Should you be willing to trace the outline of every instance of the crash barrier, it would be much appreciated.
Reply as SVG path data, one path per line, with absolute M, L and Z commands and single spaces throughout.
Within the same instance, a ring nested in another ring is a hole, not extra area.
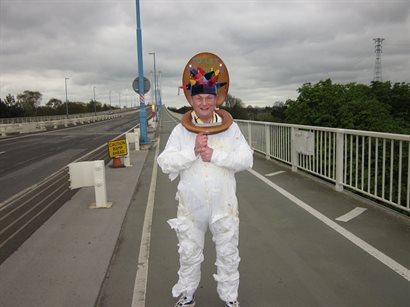
M 89 123 L 94 122 L 112 119 L 122 116 L 122 115 L 118 113 L 116 114 L 106 114 L 94 116 L 84 117 L 67 118 L 59 119 L 52 119 L 45 121 L 37 121 L 20 123 L 10 124 L 0 124 L 0 136 L 5 136 L 19 134 L 39 132 L 44 131 L 56 129 L 64 127 L 75 126 L 79 124 Z
M 90 208 L 112 208 L 112 202 L 107 201 L 107 194 L 105 170 L 105 160 L 97 160 L 95 161 L 89 161 L 73 162 L 68 165 L 69 171 L 70 188 L 71 190 L 83 187 L 94 187 L 95 195 L 95 202 L 89 205 Z M 110 141 L 109 143 L 114 142 L 124 141 L 125 150 L 124 163 L 124 167 L 131 167 L 130 160 L 130 143 L 134 143 L 134 148 L 137 152 L 139 149 L 139 130 L 134 128 L 134 131 L 125 133 L 125 140 Z M 109 153 L 109 157 L 114 159 L 119 157 Z M 110 146 L 108 146 L 110 151 L 111 151 Z
M 65 115 L 40 116 L 25 117 L 5 118 L 0 118 L 0 124 L 15 124 L 24 123 L 45 122 L 59 120 L 69 119 L 73 119 L 75 120 L 81 118 L 91 118 L 97 116 L 120 114 L 132 113 L 139 109 L 139 106 L 138 108 L 114 109 L 108 111 L 81 113 Z
M 70 188 L 69 166 L 66 166 L 43 180 L 37 184 L 30 187 L 0 204 L 0 264 L 12 253 L 38 228 L 66 202 L 79 190 Z M 107 146 L 104 144 L 73 162 L 102 160 L 107 164 L 110 160 L 107 154 Z M 124 138 L 125 133 L 116 137 L 115 139 Z
M 374 201 L 389 205 L 410 213 L 410 135 L 383 133 L 376 132 L 289 124 L 240 120 L 235 120 L 248 142 L 255 151 L 265 155 L 266 159 L 274 159 L 291 166 L 293 171 L 302 170 L 334 184 L 335 190 L 340 192 L 345 188 L 360 194 Z M 180 118 L 181 114 L 166 110 L 176 118 Z
M 77 189 L 83 187 L 94 187 L 95 193 L 95 203 L 90 204 L 90 208 L 111 208 L 112 202 L 107 202 L 107 191 L 106 187 L 105 166 L 104 160 L 98 160 L 94 161 L 87 161 L 71 163 L 68 165 L 70 178 L 70 189 Z

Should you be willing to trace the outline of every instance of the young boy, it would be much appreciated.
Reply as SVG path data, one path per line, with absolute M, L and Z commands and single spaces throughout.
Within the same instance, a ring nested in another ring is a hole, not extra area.
M 157 160 L 160 167 L 173 181 L 179 174 L 180 178 L 177 190 L 178 209 L 177 218 L 167 221 L 176 232 L 179 242 L 180 268 L 178 272 L 179 280 L 172 290 L 173 297 L 181 296 L 175 306 L 195 306 L 195 299 L 194 295 L 200 281 L 200 266 L 203 259 L 204 236 L 209 226 L 216 248 L 216 258 L 217 274 L 213 275 L 217 283 L 217 289 L 219 296 L 225 303 L 226 307 L 239 306 L 238 298 L 239 276 L 238 266 L 240 260 L 238 248 L 239 228 L 238 205 L 236 194 L 236 183 L 234 173 L 251 168 L 253 163 L 253 153 L 236 123 L 232 123 L 226 130 L 210 135 L 202 132 L 194 133 L 180 123 L 174 128 L 163 151 L 159 156 Z M 191 113 L 192 125 L 198 127 L 221 126 L 223 119 L 216 111 L 219 84 L 215 82 L 215 73 L 208 74 L 209 79 L 205 78 L 201 73 L 198 79 L 197 69 L 191 72 L 192 81 L 187 88 L 190 94 L 186 96 L 193 109 Z M 211 83 L 206 81 L 213 78 Z

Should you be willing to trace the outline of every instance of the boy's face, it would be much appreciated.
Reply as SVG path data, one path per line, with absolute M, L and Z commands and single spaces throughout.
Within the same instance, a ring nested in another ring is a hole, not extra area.
M 216 96 L 211 94 L 197 94 L 199 95 L 192 96 L 191 99 L 191 104 L 197 116 L 204 122 L 210 122 L 212 118 L 214 110 L 215 110 L 216 106 Z

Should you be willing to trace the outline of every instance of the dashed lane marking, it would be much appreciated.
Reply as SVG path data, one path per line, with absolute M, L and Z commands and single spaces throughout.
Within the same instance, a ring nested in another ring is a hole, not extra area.
M 265 174 L 266 177 L 270 177 L 286 172 L 284 171 L 280 171 L 276 172 L 267 174 Z
M 297 205 L 308 212 L 328 226 L 346 238 L 360 248 L 372 256 L 376 259 L 384 264 L 395 272 L 410 282 L 410 270 L 394 260 L 363 240 L 361 239 L 321 213 L 293 195 L 287 191 L 275 184 L 265 177 L 252 169 L 249 169 L 248 171 Z
M 356 207 L 356 208 L 352 210 L 344 215 L 341 216 L 335 219 L 338 221 L 345 222 L 347 222 L 354 218 L 358 216 L 362 213 L 367 210 L 366 208 Z

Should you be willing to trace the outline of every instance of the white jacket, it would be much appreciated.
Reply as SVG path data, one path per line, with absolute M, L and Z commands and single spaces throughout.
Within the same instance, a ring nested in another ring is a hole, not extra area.
M 180 123 L 174 128 L 169 138 L 164 150 L 158 157 L 157 161 L 163 172 L 169 175 L 169 179 L 174 180 L 179 174 L 180 180 L 178 186 L 176 198 L 179 201 L 180 209 L 189 204 L 190 210 L 195 210 L 195 207 L 208 206 L 211 211 L 211 223 L 227 215 L 238 216 L 238 207 L 236 195 L 236 183 L 234 175 L 237 171 L 245 170 L 252 167 L 253 163 L 253 152 L 247 143 L 237 124 L 233 123 L 226 131 L 208 136 L 208 146 L 213 149 L 212 157 L 210 162 L 203 162 L 200 156 L 195 156 L 194 150 L 196 134 L 188 131 Z

